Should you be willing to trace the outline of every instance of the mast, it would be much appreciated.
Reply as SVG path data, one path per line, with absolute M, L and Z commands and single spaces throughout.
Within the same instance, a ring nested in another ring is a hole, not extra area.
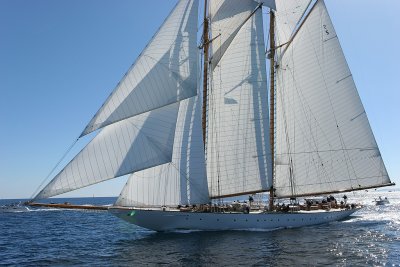
M 270 11 L 270 51 L 268 56 L 270 60 L 270 135 L 271 157 L 273 171 L 272 184 L 270 190 L 270 195 L 269 210 L 272 211 L 274 202 L 274 181 L 275 177 L 274 158 L 274 139 L 275 141 L 274 133 L 275 119 L 274 121 L 275 113 L 275 56 L 275 15 L 271 8 Z
M 208 70 L 208 66 L 209 62 L 208 61 L 209 39 L 209 28 L 207 16 L 207 1 L 209 0 L 204 0 L 204 11 L 203 32 L 203 50 L 204 54 L 203 63 L 203 72 L 204 70 L 203 77 L 203 95 L 202 116 L 202 121 L 203 143 L 205 147 L 206 137 L 206 120 L 207 98 L 207 84 L 208 76 L 207 78 Z

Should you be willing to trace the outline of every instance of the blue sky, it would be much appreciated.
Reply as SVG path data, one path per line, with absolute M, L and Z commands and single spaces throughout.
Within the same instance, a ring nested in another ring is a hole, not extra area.
M 0 139 L 0 198 L 28 198 L 59 160 L 68 147 L 77 137 L 145 46 L 175 4 L 175 0 L 134 1 L 128 0 L 111 1 L 107 0 L 35 0 L 0 0 L 0 118 L 1 122 Z M 400 1 L 390 0 L 375 1 L 369 0 L 353 0 L 349 1 L 325 0 L 346 56 L 390 176 L 395 183 L 400 184 L 399 142 L 400 122 L 400 65 L 399 38 L 400 20 L 399 15 Z M 72 193 L 67 196 L 117 196 L 127 178 L 121 178 Z

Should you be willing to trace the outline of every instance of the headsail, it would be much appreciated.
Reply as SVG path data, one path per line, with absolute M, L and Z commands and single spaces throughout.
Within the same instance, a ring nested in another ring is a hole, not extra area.
M 174 135 L 177 116 L 180 101 L 196 95 L 197 83 L 197 67 L 198 61 L 197 36 L 198 0 L 180 0 L 138 59 L 124 77 L 110 96 L 84 130 L 81 136 L 101 128 L 105 127 L 35 198 L 44 198 L 54 196 L 106 180 L 162 164 L 171 161 Z
M 103 127 L 130 117 L 165 106 L 196 95 L 197 81 L 197 57 L 198 59 L 197 39 L 198 0 L 180 0 L 175 8 L 145 49 L 135 63 L 129 70 L 103 105 L 83 131 L 82 136 Z
M 323 1 L 319 0 L 313 7 L 304 23 L 300 28 L 277 65 L 276 136 L 276 196 L 281 197 L 296 196 L 336 192 L 379 186 L 390 184 L 390 180 L 352 77 L 341 48 L 335 31 Z
M 201 204 L 209 202 L 203 145 L 201 127 L 201 105 L 197 96 L 180 102 L 179 113 L 177 123 L 171 162 L 132 174 L 117 200 L 116 205 L 123 206 L 168 206 Z
M 34 199 L 39 199 L 46 198 L 68 192 L 107 180 L 158 165 L 171 161 L 174 136 L 179 103 L 175 103 L 168 106 L 124 120 L 104 128 L 61 172 L 57 174 L 49 184 L 44 188 L 40 192 Z
M 267 190 L 271 185 L 271 164 L 269 140 L 269 127 L 264 39 L 262 24 L 262 11 L 260 7 L 241 27 L 230 42 L 224 54 L 220 59 L 217 65 L 212 67 L 211 86 L 209 93 L 207 148 L 206 152 L 207 168 L 210 196 L 214 198 Z M 226 16 L 215 16 L 211 25 L 213 35 L 222 34 L 230 30 L 230 25 L 237 25 L 238 20 L 233 13 Z M 246 15 L 252 12 L 259 6 L 257 2 L 248 0 L 239 2 L 247 7 Z M 216 38 L 212 43 L 212 51 L 219 51 L 221 46 Z M 232 0 L 225 0 L 222 5 L 229 5 Z

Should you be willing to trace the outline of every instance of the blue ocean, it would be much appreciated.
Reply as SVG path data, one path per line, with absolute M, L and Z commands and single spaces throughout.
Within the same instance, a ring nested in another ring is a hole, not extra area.
M 293 229 L 278 229 L 271 231 L 238 231 L 204 232 L 192 231 L 160 233 L 144 229 L 127 223 L 104 211 L 59 210 L 42 208 L 10 213 L 0 213 L 0 266 L 146 266 L 161 265 L 184 266 L 400 266 L 400 192 L 374 192 L 348 194 L 349 201 L 361 203 L 366 206 L 346 220 L 323 225 Z M 74 199 L 54 199 L 50 201 L 61 203 L 66 201 L 76 204 L 110 205 L 116 198 L 76 198 Z M 379 196 L 389 197 L 390 204 L 383 206 L 376 206 L 373 200 Z M 1 200 L 0 205 L 12 202 L 17 200 Z

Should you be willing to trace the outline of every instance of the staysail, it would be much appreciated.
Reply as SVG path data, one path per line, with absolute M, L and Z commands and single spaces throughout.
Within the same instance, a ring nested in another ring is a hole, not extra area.
M 219 56 L 218 64 L 211 67 L 211 88 L 209 88 L 209 95 L 206 155 L 207 169 L 207 175 L 210 197 L 215 198 L 264 191 L 271 187 L 271 156 L 269 142 L 269 123 L 267 93 L 265 52 L 262 16 L 262 10 L 256 1 L 235 1 L 225 0 L 216 11 L 212 9 L 210 14 L 217 14 L 211 18 L 212 38 L 217 37 L 211 44 L 213 56 Z M 239 18 L 247 20 L 240 22 L 237 17 L 230 13 L 222 13 L 224 5 L 229 5 L 233 2 L 244 6 L 239 9 L 241 14 L 248 14 L 257 10 L 250 18 L 240 15 Z M 218 55 L 226 42 L 221 45 L 217 35 L 223 40 L 229 40 L 229 44 L 222 55 Z M 232 36 L 223 37 L 225 34 L 235 32 L 236 25 L 241 25 L 240 29 Z
M 117 200 L 116 205 L 121 206 L 171 206 L 200 204 L 209 202 L 208 191 L 201 126 L 201 104 L 196 96 L 180 102 L 180 105 L 173 147 L 172 161 L 168 163 L 151 168 L 132 174 Z
M 159 30 L 144 50 L 135 63 L 129 70 L 103 105 L 83 131 L 82 136 L 103 127 L 124 119 L 149 111 L 159 108 L 196 95 L 197 81 L 197 65 L 198 59 L 197 38 L 198 0 L 180 0 Z
M 42 189 L 35 199 L 42 199 L 68 192 L 78 189 L 110 179 L 155 166 L 171 161 L 174 136 L 177 117 L 179 107 L 179 103 L 175 103 L 168 106 L 127 119 L 106 127 L 79 153 L 66 166 L 62 171 L 58 173 L 48 185 Z
M 391 184 L 390 180 L 352 77 L 333 26 L 323 1 L 318 0 L 288 46 L 281 49 L 281 59 L 277 62 L 276 119 L 276 177 L 275 181 L 276 195 L 280 197 L 300 196 L 360 189 Z

